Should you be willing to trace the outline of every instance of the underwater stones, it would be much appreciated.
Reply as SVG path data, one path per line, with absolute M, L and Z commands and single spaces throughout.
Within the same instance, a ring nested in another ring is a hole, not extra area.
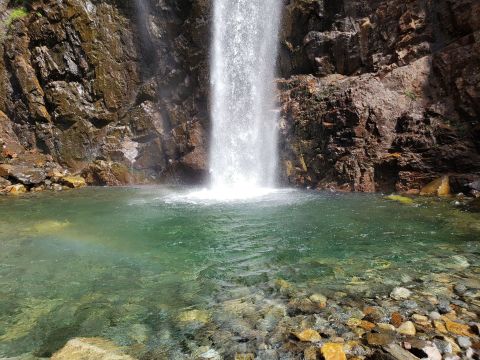
M 197 349 L 193 354 L 193 358 L 196 360 L 222 360 L 222 358 L 218 352 L 214 349 L 210 348 L 207 346 L 202 346 Z
M 79 176 L 65 176 L 61 178 L 61 182 L 67 186 L 71 188 L 79 188 L 84 187 L 86 186 L 86 182 L 84 178 Z
M 295 294 L 295 290 L 293 286 L 287 281 L 283 279 L 276 279 L 274 283 L 274 288 L 281 294 L 285 296 L 292 296 Z
M 112 342 L 101 338 L 75 338 L 68 341 L 66 345 L 52 356 L 51 360 L 134 360 L 134 358 L 122 352 L 120 348 Z
M 333 343 L 329 342 L 324 344 L 321 348 L 321 353 L 323 356 L 325 360 L 346 360 L 346 356 L 344 351 L 343 349 L 343 345 L 338 343 Z
M 403 335 L 411 336 L 415 336 L 416 332 L 416 329 L 414 325 L 411 321 L 406 321 L 397 328 L 397 332 Z
M 311 329 L 306 329 L 299 332 L 296 332 L 292 334 L 300 340 L 300 341 L 307 342 L 317 342 L 321 341 L 321 337 L 319 333 L 315 330 Z
M 431 195 L 446 196 L 450 195 L 450 190 L 449 177 L 447 176 L 443 176 L 439 178 L 434 180 L 421 189 L 420 194 L 421 195 Z
M 210 319 L 210 315 L 207 311 L 203 310 L 193 309 L 195 310 L 191 310 L 185 311 L 183 312 L 178 315 L 178 321 L 181 323 L 186 324 L 193 323 L 202 324 L 202 325 L 207 323 Z
M 451 320 L 444 316 L 442 318 L 443 322 L 444 321 L 446 329 L 449 332 L 456 335 L 470 337 L 474 337 L 475 335 L 471 330 L 469 325 L 459 323 Z
M 392 325 L 398 328 L 403 322 L 404 321 L 403 317 L 400 313 L 396 312 L 393 312 L 391 316 L 391 320 Z
M 321 294 L 317 293 L 313 294 L 309 297 L 309 298 L 314 304 L 321 308 L 322 308 L 326 307 L 327 301 L 327 297 Z
M 408 299 L 411 295 L 411 291 L 403 287 L 398 287 L 394 288 L 390 295 L 390 297 L 396 300 L 404 300 Z
M 412 320 L 417 324 L 421 325 L 422 326 L 431 326 L 430 321 L 428 317 L 423 315 L 417 314 L 413 314 L 412 316 Z
M 253 360 L 255 359 L 255 355 L 252 353 L 236 353 L 234 357 L 234 360 Z

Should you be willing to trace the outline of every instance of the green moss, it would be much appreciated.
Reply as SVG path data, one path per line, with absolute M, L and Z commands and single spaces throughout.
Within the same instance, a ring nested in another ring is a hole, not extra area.
M 415 101 L 417 97 L 415 93 L 412 91 L 408 90 L 406 91 L 405 92 L 405 96 L 409 98 L 413 101 Z
M 12 11 L 7 18 L 5 22 L 6 27 L 10 27 L 12 23 L 13 23 L 18 20 L 23 18 L 28 15 L 28 11 L 24 7 L 20 7 L 13 10 Z

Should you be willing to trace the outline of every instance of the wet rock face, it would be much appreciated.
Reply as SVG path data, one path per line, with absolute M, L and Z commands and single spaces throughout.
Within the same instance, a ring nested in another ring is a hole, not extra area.
M 46 0 L 29 2 L 28 14 L 8 26 L 2 21 L 0 56 L 0 125 L 3 129 L 0 141 L 6 151 L 19 158 L 32 151 L 51 156 L 53 161 L 75 173 L 85 173 L 92 183 L 118 185 L 127 182 L 153 182 L 169 176 L 178 177 L 175 169 L 182 167 L 201 173 L 206 168 L 203 153 L 206 148 L 197 135 L 205 129 L 205 76 L 202 32 L 202 17 L 208 15 L 208 4 L 172 0 L 160 2 L 144 0 L 147 11 L 141 14 L 135 11 L 134 2 L 85 1 L 71 0 L 61 2 Z M 2 11 L 7 15 L 14 10 L 1 0 Z M 199 129 L 192 136 L 184 130 L 189 128 Z M 9 156 L 0 163 L 11 163 Z
M 278 63 L 280 96 L 282 111 L 280 146 L 282 181 L 294 185 L 357 191 L 403 191 L 421 188 L 432 180 L 449 174 L 452 192 L 469 192 L 468 185 L 479 178 L 480 124 L 480 60 L 479 33 L 480 5 L 476 0 L 407 1 L 395 0 L 289 0 L 284 7 Z M 3 0 L 0 4 L 1 15 L 0 38 L 0 142 L 4 148 L 0 164 L 39 166 L 31 163 L 12 164 L 12 160 L 33 152 L 51 157 L 51 161 L 75 174 L 82 174 L 90 184 L 112 185 L 163 181 L 198 182 L 205 179 L 207 166 L 209 73 L 208 66 L 211 1 L 171 0 L 118 1 L 40 0 L 29 2 L 28 14 L 7 27 L 5 22 L 12 8 Z
M 464 191 L 470 183 L 479 177 L 480 84 L 479 45 L 478 40 L 480 5 L 477 1 L 428 1 L 366 0 L 337 2 L 327 0 L 323 1 L 291 1 L 286 19 L 298 18 L 300 13 L 304 15 L 303 25 L 283 34 L 283 45 L 280 64 L 284 79 L 279 82 L 282 111 L 281 131 L 282 175 L 285 182 L 297 185 L 351 191 L 396 191 L 419 190 L 430 181 L 449 173 L 453 191 Z M 294 66 L 300 52 L 309 63 Z

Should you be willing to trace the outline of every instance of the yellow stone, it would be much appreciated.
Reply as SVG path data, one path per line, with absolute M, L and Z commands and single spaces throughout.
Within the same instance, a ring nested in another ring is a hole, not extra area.
M 312 329 L 306 329 L 298 333 L 294 333 L 294 334 L 300 341 L 309 342 L 317 342 L 321 341 L 321 337 L 319 333 L 316 331 Z
M 404 204 L 413 204 L 414 202 L 411 198 L 399 195 L 392 195 L 386 196 L 385 199 L 398 202 Z
M 135 360 L 132 357 L 123 353 L 120 348 L 110 341 L 99 338 L 75 338 L 67 342 L 65 346 L 51 357 L 52 360 Z
M 442 321 L 438 320 L 434 320 L 434 325 L 436 330 L 440 331 L 439 332 L 444 334 L 447 333 L 447 330 L 444 323 Z
M 343 345 L 342 344 L 332 343 L 326 343 L 321 347 L 321 352 L 325 360 L 346 360 L 346 356 L 343 349 Z
M 181 313 L 178 317 L 179 322 L 188 323 L 196 322 L 201 323 L 206 323 L 209 321 L 210 317 L 209 313 L 207 311 L 201 310 L 188 310 L 190 311 L 185 311 Z
M 443 319 L 445 323 L 446 329 L 451 333 L 462 336 L 473 337 L 475 336 L 473 332 L 471 331 L 469 326 L 465 324 L 461 324 L 453 321 L 444 316 Z
M 26 187 L 24 185 L 20 184 L 15 184 L 17 185 L 12 185 L 5 188 L 5 192 L 6 191 L 8 195 L 12 195 L 14 196 L 26 193 L 27 191 Z
M 415 336 L 416 332 L 416 329 L 414 325 L 411 321 L 407 321 L 403 323 L 397 328 L 398 333 L 409 336 Z
M 86 186 L 86 182 L 85 179 L 79 176 L 66 176 L 61 179 L 64 184 L 71 188 L 79 188 L 84 187 Z
M 431 195 L 446 196 L 450 195 L 450 191 L 449 178 L 448 176 L 442 176 L 442 177 L 434 180 L 421 189 L 420 194 L 421 195 Z

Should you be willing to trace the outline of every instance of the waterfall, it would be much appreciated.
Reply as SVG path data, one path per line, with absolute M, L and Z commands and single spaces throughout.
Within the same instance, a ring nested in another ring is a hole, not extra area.
M 214 17 L 211 65 L 212 121 L 212 138 L 210 148 L 210 171 L 212 191 L 236 192 L 239 197 L 244 192 L 250 194 L 252 190 L 273 187 L 275 183 L 277 159 L 277 124 L 278 112 L 275 108 L 275 89 L 274 80 L 278 38 L 282 0 L 214 0 Z

